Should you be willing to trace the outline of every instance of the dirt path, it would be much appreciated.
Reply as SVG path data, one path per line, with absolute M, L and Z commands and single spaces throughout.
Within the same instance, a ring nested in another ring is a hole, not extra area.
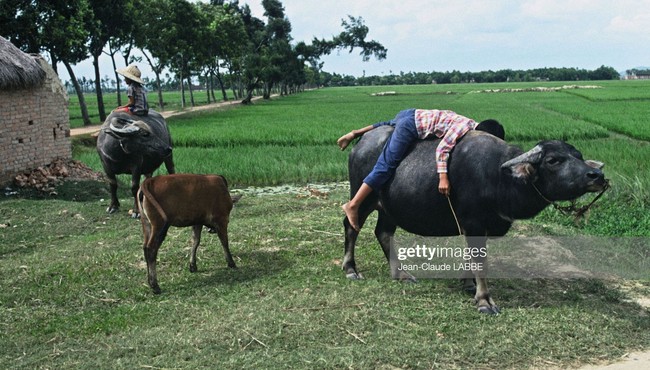
M 186 108 L 182 110 L 174 111 L 168 111 L 160 112 L 163 117 L 167 118 L 179 115 L 190 112 L 206 110 L 213 109 L 230 106 L 236 106 L 242 104 L 240 100 L 234 101 L 228 101 L 203 105 L 192 107 Z M 92 134 L 98 132 L 101 126 L 101 124 L 98 125 L 86 126 L 78 128 L 73 128 L 69 131 L 71 136 L 76 136 L 86 134 Z M 260 96 L 252 98 L 252 102 L 263 98 Z M 273 98 L 279 96 L 275 94 L 271 96 Z
M 607 365 L 590 365 L 581 367 L 576 370 L 631 370 L 650 369 L 650 351 L 646 351 L 644 352 L 637 352 L 629 353 L 623 356 L 621 361 Z

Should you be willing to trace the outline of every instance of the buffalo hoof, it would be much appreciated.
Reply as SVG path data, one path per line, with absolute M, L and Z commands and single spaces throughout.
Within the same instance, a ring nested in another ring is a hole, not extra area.
M 412 275 L 403 271 L 399 273 L 399 275 L 394 279 L 401 282 L 410 283 L 418 283 L 418 280 Z
M 109 214 L 113 214 L 117 212 L 118 212 L 119 208 L 118 207 L 110 206 L 106 209 L 106 212 Z
M 157 295 L 160 294 L 161 294 L 161 290 L 159 286 L 157 285 L 151 287 L 153 293 Z
M 134 212 L 131 213 L 131 218 L 134 219 L 140 219 L 141 215 L 140 217 L 140 213 Z
M 189 267 L 189 271 L 192 273 L 194 273 L 198 271 L 196 264 L 190 264 Z
M 496 306 L 481 306 L 483 307 L 478 307 L 478 309 L 479 313 L 483 314 L 492 315 L 496 315 L 500 314 L 500 309 Z
M 364 278 L 362 275 L 356 272 L 346 273 L 346 277 L 351 280 L 363 280 Z

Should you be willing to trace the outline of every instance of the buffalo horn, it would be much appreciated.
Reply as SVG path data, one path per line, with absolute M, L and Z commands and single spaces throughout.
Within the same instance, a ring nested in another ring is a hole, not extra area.
M 542 148 L 538 145 L 528 151 L 502 164 L 500 168 L 511 168 L 514 166 L 524 163 L 534 163 L 538 162 L 541 158 L 542 152 Z
M 127 124 L 125 125 L 121 128 L 116 127 L 114 124 L 114 119 L 110 124 L 109 126 L 111 130 L 112 131 L 116 133 L 125 135 L 129 135 L 137 133 L 140 129 L 141 128 L 137 126 L 132 124 Z
M 604 167 L 604 163 L 602 162 L 597 161 L 593 160 L 585 160 L 585 164 L 586 164 L 590 167 L 597 169 L 601 169 Z

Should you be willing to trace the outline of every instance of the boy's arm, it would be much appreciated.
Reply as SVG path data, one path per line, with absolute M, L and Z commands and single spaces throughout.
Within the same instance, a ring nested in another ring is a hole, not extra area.
M 447 174 L 448 170 L 448 164 L 449 154 L 456 144 L 459 139 L 473 128 L 467 124 L 452 125 L 452 124 L 447 131 L 441 140 L 436 150 L 436 165 L 439 176 L 439 191 L 444 195 L 448 196 L 450 192 L 450 187 Z

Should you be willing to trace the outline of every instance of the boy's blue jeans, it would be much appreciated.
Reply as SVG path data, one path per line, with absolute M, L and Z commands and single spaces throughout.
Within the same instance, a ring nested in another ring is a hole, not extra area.
M 384 125 L 390 125 L 395 127 L 394 131 L 387 141 L 372 171 L 366 177 L 363 182 L 370 186 L 374 191 L 380 190 L 385 183 L 393 176 L 397 167 L 406 154 L 412 143 L 418 139 L 418 135 L 414 117 L 415 109 L 407 109 L 398 113 L 393 120 L 386 122 L 380 122 L 373 125 L 375 128 Z

